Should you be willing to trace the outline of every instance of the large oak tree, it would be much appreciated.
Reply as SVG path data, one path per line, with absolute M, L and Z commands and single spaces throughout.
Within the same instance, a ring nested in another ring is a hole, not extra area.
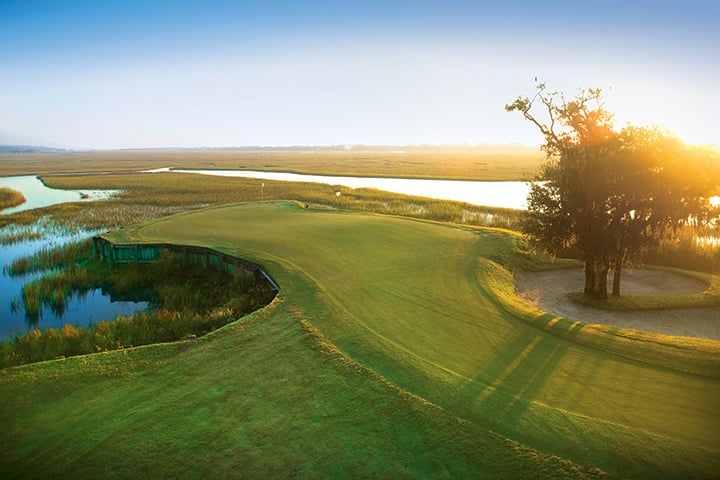
M 710 222 L 708 215 L 709 197 L 718 192 L 718 175 L 707 168 L 709 158 L 714 155 L 713 165 L 717 163 L 717 151 L 690 148 L 669 133 L 660 129 L 627 126 L 620 130 L 615 129 L 612 115 L 605 110 L 600 89 L 581 90 L 569 101 L 560 93 L 547 91 L 544 84 L 538 84 L 534 98 L 521 96 L 505 107 L 507 111 L 518 111 L 539 129 L 545 140 L 543 147 L 548 159 L 530 190 L 528 201 L 529 216 L 524 230 L 541 249 L 554 255 L 573 246 L 580 251 L 584 262 L 585 278 L 584 293 L 599 298 L 607 297 L 608 272 L 614 269 L 613 294 L 620 295 L 620 281 L 623 265 L 639 259 L 645 251 L 686 224 Z

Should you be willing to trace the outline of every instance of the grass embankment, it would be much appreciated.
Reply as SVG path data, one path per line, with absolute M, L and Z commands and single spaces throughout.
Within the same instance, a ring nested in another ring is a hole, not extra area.
M 19 205 L 25 202 L 27 200 L 22 193 L 13 189 L 0 187 L 0 210 L 1 210 Z
M 614 476 L 632 478 L 712 478 L 720 468 L 720 415 L 714 407 L 720 395 L 720 346 L 716 342 L 651 335 L 640 338 L 612 328 L 597 329 L 557 318 L 544 318 L 514 297 L 512 275 L 502 266 L 532 262 L 520 249 L 521 239 L 510 232 L 455 227 L 384 216 L 296 208 L 286 203 L 227 207 L 180 215 L 113 233 L 115 241 L 166 241 L 207 246 L 264 264 L 283 288 L 272 307 L 193 344 L 150 347 L 4 371 L 0 391 L 9 392 L 0 407 L 14 416 L 6 421 L 0 450 L 18 465 L 33 464 L 40 473 L 85 469 L 88 476 L 117 461 L 125 473 L 211 467 L 218 477 L 243 464 L 238 476 L 284 475 L 297 467 L 297 476 L 336 476 L 350 471 L 358 476 L 442 476 L 495 478 L 589 476 L 599 468 Z M 79 374 L 80 362 L 96 363 L 96 373 L 85 377 Z M 317 328 L 339 350 L 307 333 Z M 534 450 L 502 441 L 491 430 Z M 345 355 L 376 372 L 382 379 L 349 361 Z M 442 412 L 414 395 L 443 408 Z
M 0 176 L 28 174 L 103 172 L 131 172 L 171 166 L 186 168 L 259 170 L 314 174 L 412 178 L 433 178 L 487 180 L 526 180 L 533 177 L 544 159 L 544 154 L 537 148 L 504 146 L 492 147 L 429 151 L 416 150 L 405 153 L 386 151 L 209 151 L 163 152 L 154 151 L 50 154 L 12 154 L 0 155 Z
M 562 459 L 538 453 L 452 415 L 398 389 L 366 369 L 342 356 L 310 327 L 299 321 L 285 302 L 277 299 L 270 307 L 196 341 L 150 346 L 38 364 L 0 372 L 0 402 L 4 410 L 0 417 L 0 471 L 4 478 L 148 478 L 218 479 L 239 478 L 517 478 L 575 479 L 603 477 Z

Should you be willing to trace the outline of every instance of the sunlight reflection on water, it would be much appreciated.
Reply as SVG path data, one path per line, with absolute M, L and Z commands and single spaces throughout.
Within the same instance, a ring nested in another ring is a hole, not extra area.
M 516 209 L 526 209 L 526 200 L 529 190 L 528 183 L 519 181 L 475 181 L 364 177 L 330 176 L 247 170 L 188 170 L 164 168 L 147 171 L 147 173 L 164 172 L 190 173 L 219 176 L 253 178 L 271 180 L 320 183 L 346 186 L 352 188 L 372 188 L 390 192 L 438 199 L 459 201 L 477 205 Z

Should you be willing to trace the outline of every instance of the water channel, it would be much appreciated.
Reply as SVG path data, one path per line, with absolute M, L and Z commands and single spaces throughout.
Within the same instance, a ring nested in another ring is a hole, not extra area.
M 395 193 L 446 200 L 454 200 L 484 206 L 518 209 L 527 209 L 526 200 L 529 190 L 529 183 L 520 181 L 475 181 L 451 180 L 340 176 L 331 176 L 247 170 L 198 170 L 174 169 L 168 167 L 147 172 L 165 172 L 190 173 L 231 177 L 238 177 L 285 181 L 320 183 L 346 186 L 352 188 L 372 188 Z
M 54 189 L 46 187 L 42 181 L 36 176 L 15 176 L 11 177 L 0 177 L 0 188 L 8 188 L 22 192 L 27 201 L 20 205 L 2 210 L 0 213 L 4 214 L 8 214 L 31 209 L 49 206 L 61 203 L 81 201 L 91 201 L 100 200 L 112 197 L 119 192 L 115 190 L 87 190 L 81 191 Z
M 46 274 L 46 272 L 37 272 L 19 276 L 11 276 L 8 270 L 13 261 L 45 249 L 53 249 L 68 243 L 90 237 L 95 233 L 90 231 L 70 232 L 51 224 L 45 219 L 41 219 L 29 226 L 9 225 L 0 229 L 0 239 L 4 239 L 0 248 L 0 266 L 2 270 L 0 277 L 0 342 L 10 338 L 17 334 L 23 334 L 34 328 L 44 329 L 51 328 L 59 328 L 68 323 L 78 326 L 85 326 L 122 315 L 128 315 L 148 308 L 148 302 L 113 302 L 110 296 L 99 289 L 92 289 L 81 295 L 73 295 L 66 303 L 62 312 L 55 311 L 44 305 L 36 318 L 29 317 L 24 310 L 22 299 L 22 286 Z M 36 176 L 0 177 L 0 187 L 6 187 L 22 192 L 27 201 L 19 206 L 3 210 L 2 214 L 10 213 L 67 202 L 100 200 L 115 195 L 116 191 L 109 190 L 67 191 L 47 188 Z M 6 239 L 28 232 L 36 234 L 41 234 L 40 238 L 15 242 Z

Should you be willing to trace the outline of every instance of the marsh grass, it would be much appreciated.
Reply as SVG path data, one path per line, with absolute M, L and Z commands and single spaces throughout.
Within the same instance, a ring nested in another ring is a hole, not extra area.
M 0 345 L 0 368 L 56 358 L 176 340 L 191 335 L 200 336 L 263 306 L 272 300 L 274 293 L 262 284 L 253 282 L 242 277 L 234 278 L 228 274 L 198 267 L 183 266 L 176 255 L 164 254 L 155 263 L 110 266 L 97 260 L 86 260 L 83 266 L 71 264 L 23 287 L 23 300 L 26 314 L 30 320 L 37 320 L 44 305 L 57 313 L 62 313 L 71 295 L 82 295 L 91 289 L 104 288 L 132 298 L 134 291 L 152 292 L 152 302 L 157 307 L 129 316 L 122 316 L 110 321 L 105 320 L 85 328 L 67 324 L 62 329 L 32 330 L 27 335 L 18 335 Z M 61 250 L 54 256 L 55 266 L 59 266 L 75 257 L 76 250 L 86 255 L 87 242 L 82 242 L 76 247 Z
M 53 247 L 47 246 L 29 256 L 20 257 L 12 262 L 7 268 L 7 272 L 12 276 L 18 276 L 33 272 L 69 267 L 75 265 L 88 261 L 92 256 L 92 242 L 89 238 L 79 241 L 66 243 L 59 247 Z
M 353 189 L 337 185 L 206 176 L 199 182 L 196 174 L 159 173 L 151 174 L 45 177 L 45 183 L 54 188 L 83 189 L 119 189 L 123 192 L 118 198 L 89 203 L 70 203 L 51 207 L 52 216 L 59 224 L 81 225 L 87 228 L 116 228 L 129 223 L 138 223 L 186 210 L 231 203 L 280 200 L 292 200 L 311 205 L 335 209 L 347 209 L 457 223 L 508 228 L 518 228 L 525 213 L 516 210 L 472 205 L 466 203 L 408 196 L 371 189 Z M 16 219 L 20 224 L 32 219 L 32 213 L 25 213 L 29 220 Z
M 26 199 L 22 193 L 18 191 L 8 188 L 0 187 L 0 210 L 20 205 L 26 201 Z
M 73 265 L 67 268 L 45 276 L 41 279 L 26 284 L 22 290 L 22 296 L 25 307 L 26 316 L 33 321 L 38 321 L 42 306 L 48 306 L 57 314 L 63 314 L 69 298 L 73 292 L 85 292 L 93 286 L 91 278 L 87 271 L 77 266 Z
M 164 152 L 153 151 L 52 154 L 0 155 L 0 176 L 28 174 L 106 172 L 131 172 L 171 166 L 182 168 L 225 169 L 242 169 L 314 174 L 416 178 L 434 178 L 480 180 L 521 180 L 533 178 L 544 159 L 544 154 L 537 148 L 503 146 L 497 147 L 488 146 L 479 148 L 451 149 L 411 149 L 406 153 L 379 150 L 331 151 L 210 151 Z

